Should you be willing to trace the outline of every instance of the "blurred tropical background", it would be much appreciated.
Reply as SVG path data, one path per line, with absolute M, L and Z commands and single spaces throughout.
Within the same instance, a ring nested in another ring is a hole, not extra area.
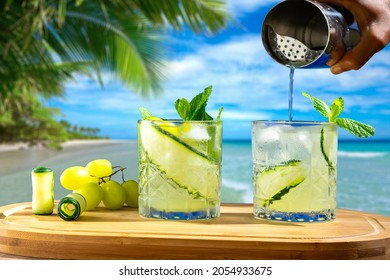
M 129 177 L 137 178 L 136 140 L 140 106 L 147 107 L 154 115 L 169 118 L 178 117 L 173 104 L 177 98 L 185 97 L 189 99 L 209 85 L 214 87 L 208 106 L 211 115 L 216 115 L 219 108 L 224 107 L 222 118 L 224 122 L 223 187 L 222 195 L 225 202 L 251 202 L 251 121 L 257 119 L 287 119 L 289 70 L 271 59 L 265 51 L 261 41 L 261 27 L 265 16 L 272 7 L 280 1 L 272 0 L 89 0 L 59 1 L 39 0 L 1 0 L 0 5 L 0 145 L 4 146 L 0 154 L 0 205 L 31 200 L 30 170 L 37 165 L 48 164 L 59 174 L 66 166 L 86 163 L 89 159 L 106 157 L 129 168 Z M 338 202 L 340 207 L 356 209 L 390 215 L 390 140 L 390 90 L 388 86 L 390 75 L 390 49 L 387 47 L 372 58 L 362 69 L 335 76 L 327 69 L 299 69 L 295 70 L 293 118 L 297 120 L 324 120 L 300 93 L 304 90 L 329 102 L 342 95 L 346 104 L 342 116 L 368 123 L 376 127 L 375 136 L 367 139 L 358 139 L 343 130 L 339 130 Z M 81 147 L 68 146 L 69 139 L 111 139 Z M 56 186 L 56 199 L 65 194 L 60 186 Z M 17 145 L 24 150 L 11 149 Z
M 68 81 L 77 81 L 79 77 L 91 79 L 103 89 L 105 81 L 104 76 L 109 72 L 127 88 L 129 94 L 137 94 L 143 97 L 155 96 L 162 91 L 164 76 L 164 45 L 167 41 L 164 34 L 167 29 L 180 30 L 186 25 L 193 33 L 205 33 L 212 34 L 226 26 L 227 14 L 224 3 L 217 1 L 100 1 L 45 1 L 2 1 L 1 7 L 1 86 L 0 129 L 1 141 L 28 141 L 32 143 L 41 142 L 48 145 L 54 145 L 78 134 L 96 135 L 99 130 L 84 126 L 76 128 L 80 121 L 78 120 L 71 124 L 66 120 L 59 120 L 58 116 L 64 111 L 50 106 L 50 101 L 66 97 Z M 91 115 L 88 109 L 84 115 Z M 78 90 L 77 95 L 85 94 Z

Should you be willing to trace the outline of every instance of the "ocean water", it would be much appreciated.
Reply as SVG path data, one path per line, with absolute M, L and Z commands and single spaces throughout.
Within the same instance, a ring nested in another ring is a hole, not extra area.
M 85 165 L 88 161 L 98 158 L 107 158 L 115 165 L 126 167 L 125 174 L 126 179 L 137 179 L 138 170 L 137 145 L 135 141 L 128 141 L 102 145 L 78 147 L 77 149 L 65 149 L 59 152 L 40 150 L 5 152 L 0 152 L 0 206 L 17 202 L 31 201 L 31 169 L 39 165 L 45 165 L 52 168 L 55 173 L 55 198 L 59 199 L 70 192 L 60 186 L 59 177 L 62 171 L 67 167 L 74 165 Z M 338 156 L 337 201 L 338 208 L 342 208 L 358 210 L 390 216 L 390 142 L 374 142 L 365 140 L 357 142 L 340 142 Z M 223 145 L 222 178 L 222 201 L 236 203 L 243 202 L 252 203 L 252 174 L 251 143 L 247 141 L 225 141 Z
M 381 141 L 376 142 L 363 140 L 361 141 L 340 141 L 338 147 L 337 201 L 337 207 L 340 208 L 357 210 L 390 216 L 390 141 Z M 223 148 L 223 184 L 222 201 L 235 202 L 239 197 L 242 202 L 252 202 L 252 184 L 251 143 L 248 141 L 240 142 L 225 142 Z

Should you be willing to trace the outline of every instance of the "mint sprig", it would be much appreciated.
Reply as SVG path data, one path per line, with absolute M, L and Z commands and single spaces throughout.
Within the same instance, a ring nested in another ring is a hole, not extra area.
M 344 100 L 340 97 L 333 101 L 330 107 L 324 101 L 305 92 L 303 92 L 302 95 L 310 99 L 313 104 L 315 109 L 319 112 L 331 122 L 336 123 L 340 127 L 346 130 L 352 134 L 358 137 L 362 137 L 367 138 L 365 137 L 373 136 L 375 131 L 374 127 L 364 123 L 354 120 L 347 118 L 338 118 L 344 108 Z
M 185 98 L 177 99 L 175 103 L 175 107 L 179 115 L 183 120 L 188 121 L 197 121 L 214 120 L 206 111 L 206 106 L 212 91 L 212 86 L 210 86 L 206 88 L 205 87 L 204 91 L 195 96 L 190 102 Z M 142 119 L 146 119 L 157 118 L 151 114 L 145 107 L 140 107 L 139 110 L 141 114 Z M 220 121 L 222 110 L 223 112 L 223 106 L 219 110 L 217 117 L 217 121 Z
M 204 91 L 195 96 L 190 102 L 185 98 L 177 99 L 175 103 L 175 107 L 180 117 L 184 120 L 192 120 L 199 121 L 210 120 L 214 120 L 206 111 L 207 103 L 212 91 L 212 86 L 210 86 L 206 88 L 205 87 Z M 216 120 L 219 120 L 223 108 L 220 108 L 219 113 Z

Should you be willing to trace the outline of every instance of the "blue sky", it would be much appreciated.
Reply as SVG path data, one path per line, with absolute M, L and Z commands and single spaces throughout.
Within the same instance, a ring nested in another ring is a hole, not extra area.
M 219 107 L 225 107 L 221 117 L 224 122 L 224 139 L 250 139 L 250 131 L 251 121 L 257 119 L 288 119 L 288 95 L 289 69 L 277 63 L 266 53 L 261 40 L 261 27 L 264 17 L 273 5 L 279 2 L 274 0 L 229 0 L 229 9 L 235 18 L 236 23 L 212 37 L 197 35 L 188 32 L 171 34 L 166 61 L 167 67 L 167 80 L 164 85 L 164 92 L 162 96 L 146 100 L 125 87 L 108 73 L 104 74 L 104 90 L 97 82 L 81 75 L 66 84 L 66 99 L 49 100 L 49 105 L 60 108 L 64 117 L 71 123 L 81 126 L 96 127 L 101 128 L 101 135 L 116 139 L 135 139 L 137 135 L 137 121 L 140 117 L 138 109 L 141 106 L 147 107 L 154 115 L 166 118 L 178 118 L 173 102 L 178 98 L 184 97 L 190 99 L 210 84 L 214 87 L 207 109 L 212 116 L 216 117 Z M 345 102 L 345 109 L 340 117 L 352 118 L 373 125 L 376 129 L 376 134 L 372 139 L 390 138 L 390 46 L 378 53 L 360 71 L 352 71 L 335 76 L 330 73 L 329 69 L 299 69 L 295 70 L 294 91 L 294 120 L 325 120 L 300 93 L 304 91 L 321 98 L 329 103 L 341 95 Z M 341 129 L 339 133 L 340 138 L 355 138 Z

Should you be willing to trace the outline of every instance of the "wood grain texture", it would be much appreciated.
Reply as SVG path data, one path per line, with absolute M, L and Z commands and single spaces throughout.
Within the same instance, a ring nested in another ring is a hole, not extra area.
M 31 203 L 19 203 L 0 207 L 0 259 L 16 258 L 71 259 L 390 259 L 390 217 L 355 211 L 338 209 L 336 218 L 333 222 L 310 223 L 293 223 L 264 221 L 253 218 L 251 204 L 230 204 L 222 205 L 220 218 L 201 221 L 167 221 L 143 218 L 138 215 L 137 209 L 125 208 L 118 210 L 108 210 L 101 206 L 94 211 L 84 212 L 77 221 L 63 221 L 56 213 L 46 216 L 39 216 L 31 214 Z

